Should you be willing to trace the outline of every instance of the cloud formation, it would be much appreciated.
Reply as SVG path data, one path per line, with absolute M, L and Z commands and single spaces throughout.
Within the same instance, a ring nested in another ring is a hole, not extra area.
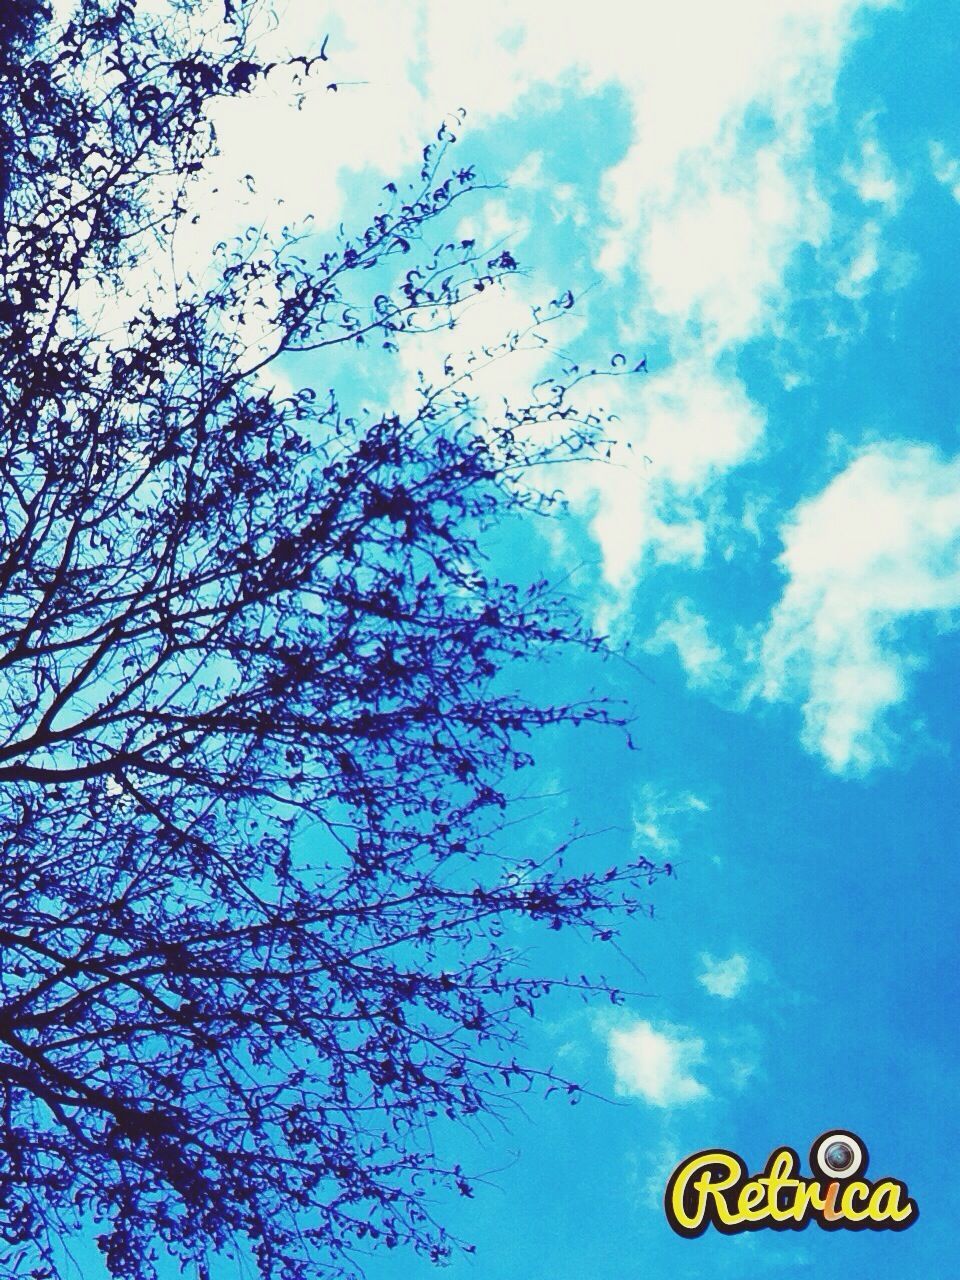
M 707 619 L 697 612 L 689 600 L 681 599 L 676 602 L 671 613 L 660 621 L 654 633 L 644 644 L 644 649 L 649 653 L 662 654 L 674 649 L 686 675 L 688 686 L 692 689 L 707 691 L 723 687 L 730 679 L 732 672 L 723 650 L 711 637 Z
M 736 953 L 723 960 L 714 958 L 705 952 L 700 958 L 705 970 L 699 975 L 698 980 L 710 994 L 725 999 L 730 999 L 738 995 L 748 981 L 750 969 L 748 960 L 743 955 Z
M 937 181 L 948 188 L 955 199 L 960 203 L 960 161 L 947 148 L 941 141 L 931 141 L 929 145 L 929 152 L 932 170 Z
M 713 487 L 732 468 L 752 457 L 760 445 L 765 419 L 748 395 L 739 379 L 695 358 L 676 363 L 630 389 L 630 402 L 617 405 L 623 437 L 609 467 L 571 477 L 573 499 L 590 514 L 590 528 L 603 553 L 604 579 L 619 601 L 626 596 L 647 564 L 684 563 L 698 567 L 704 560 L 717 518 Z
M 617 1092 L 624 1095 L 640 1097 L 652 1105 L 666 1107 L 686 1104 L 708 1096 L 708 1089 L 692 1072 L 704 1061 L 705 1047 L 703 1040 L 671 1025 L 656 1029 L 650 1022 L 639 1020 L 625 1027 L 611 1029 L 608 1035 L 608 1053 Z
M 906 699 L 912 671 L 925 663 L 926 643 L 935 631 L 954 629 L 960 604 L 960 459 L 944 459 L 929 445 L 890 443 L 873 446 L 858 456 L 818 494 L 798 506 L 780 533 L 785 547 L 779 561 L 787 580 L 762 642 L 760 691 L 767 700 L 797 703 L 803 711 L 803 745 L 821 756 L 832 771 L 861 774 L 893 758 L 896 741 L 888 714 Z

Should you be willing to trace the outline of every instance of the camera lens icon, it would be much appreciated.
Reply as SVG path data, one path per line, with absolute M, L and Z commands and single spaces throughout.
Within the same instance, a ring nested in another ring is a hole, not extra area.
M 823 1154 L 824 1164 L 832 1171 L 840 1173 L 847 1171 L 855 1160 L 855 1153 L 850 1145 L 842 1141 L 830 1143 Z
M 867 1154 L 862 1142 L 853 1134 L 843 1131 L 831 1131 L 818 1138 L 811 1149 L 810 1162 L 812 1171 L 831 1180 L 850 1178 L 865 1167 Z

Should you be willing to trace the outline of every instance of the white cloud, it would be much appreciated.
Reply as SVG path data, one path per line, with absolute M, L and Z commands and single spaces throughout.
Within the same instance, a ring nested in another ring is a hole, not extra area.
M 710 488 L 730 469 L 754 455 L 763 433 L 764 418 L 735 376 L 719 373 L 709 365 L 693 359 L 678 363 L 629 387 L 629 401 L 617 404 L 621 445 L 598 480 L 596 469 L 571 476 L 569 490 L 578 507 L 590 512 L 590 530 L 602 550 L 605 582 L 622 599 L 637 580 L 646 562 L 702 564 L 717 519 Z
M 711 995 L 726 999 L 730 999 L 738 995 L 748 981 L 750 969 L 748 960 L 738 952 L 721 961 L 705 953 L 700 958 L 705 970 L 699 975 L 698 980 Z
M 881 228 L 877 221 L 870 219 L 860 229 L 852 256 L 836 285 L 837 292 L 843 296 L 854 300 L 865 297 L 880 267 Z
M 669 616 L 661 620 L 653 635 L 644 643 L 644 650 L 661 655 L 671 648 L 675 649 L 691 688 L 704 690 L 718 687 L 726 683 L 732 673 L 723 651 L 711 638 L 706 618 L 696 612 L 690 600 L 678 600 Z
M 635 847 L 646 856 L 662 864 L 671 864 L 679 857 L 686 842 L 684 838 L 686 830 L 703 814 L 709 812 L 710 807 L 707 801 L 691 792 L 671 794 L 652 784 L 645 784 L 639 789 L 633 813 L 633 834 Z
M 803 712 L 803 743 L 834 771 L 861 773 L 892 758 L 895 742 L 887 714 L 906 700 L 912 671 L 925 662 L 906 632 L 909 625 L 925 619 L 928 632 L 955 628 L 960 601 L 960 459 L 945 460 L 927 445 L 898 443 L 873 446 L 855 459 L 819 494 L 798 506 L 781 532 L 785 548 L 779 562 L 788 579 L 762 642 L 760 691 L 767 700 L 799 702 Z
M 843 177 L 854 187 L 862 203 L 879 205 L 890 214 L 896 213 L 903 199 L 903 186 L 889 157 L 880 143 L 875 131 L 875 119 L 871 114 L 861 124 L 861 140 L 857 162 L 848 162 L 843 169 Z
M 608 1033 L 608 1054 L 618 1093 L 642 1098 L 655 1106 L 666 1107 L 685 1104 L 709 1096 L 706 1086 L 694 1076 L 693 1071 L 704 1061 L 705 1047 L 703 1040 L 687 1033 L 683 1029 L 667 1025 L 658 1030 L 650 1022 L 639 1020 L 624 1027 L 611 1029 Z
M 960 161 L 949 152 L 941 141 L 932 141 L 929 145 L 929 151 L 932 169 L 936 180 L 949 188 L 954 198 L 960 203 Z
M 714 351 L 747 341 L 777 321 L 787 266 L 800 244 L 821 245 L 829 227 L 829 212 L 818 192 L 810 145 L 812 127 L 832 98 L 835 79 L 862 5 L 826 0 L 801 0 L 773 5 L 761 0 L 710 6 L 688 1 L 643 14 L 641 41 L 651 57 L 637 60 L 633 77 L 626 79 L 636 121 L 634 141 L 625 158 L 607 177 L 608 203 L 616 223 L 599 262 L 610 273 L 632 264 L 647 283 L 654 308 L 677 332 Z
M 695 188 L 680 187 L 663 207 L 652 214 L 646 231 L 640 233 L 639 267 L 656 313 L 674 330 L 674 342 L 696 342 L 715 353 L 757 337 L 775 318 L 787 264 L 800 243 L 819 245 L 825 238 L 829 217 L 809 174 L 791 172 L 796 163 L 782 142 L 753 151 L 739 140 L 736 148 L 720 147 L 727 164 L 715 157 L 699 159 Z
M 848 236 L 851 246 L 840 269 L 836 285 L 837 294 L 854 301 L 862 300 L 878 283 L 888 288 L 900 288 L 909 281 L 913 268 L 913 259 L 901 250 L 892 249 L 884 242 L 884 233 L 889 223 L 899 211 L 907 192 L 907 183 L 897 172 L 878 138 L 875 112 L 861 119 L 858 132 L 859 144 L 856 160 L 848 160 L 842 167 L 842 176 L 853 188 L 862 203 L 870 208 L 870 214 L 858 228 Z

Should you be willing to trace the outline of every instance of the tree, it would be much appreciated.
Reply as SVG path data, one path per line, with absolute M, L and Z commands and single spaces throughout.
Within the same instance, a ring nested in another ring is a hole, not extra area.
M 542 581 L 522 589 L 493 577 L 482 555 L 485 532 L 506 514 L 549 512 L 559 499 L 534 484 L 547 462 L 597 452 L 604 424 L 571 404 L 576 370 L 494 418 L 479 412 L 466 367 L 448 359 L 438 380 L 421 377 L 412 411 L 367 415 L 313 384 L 291 392 L 270 370 L 367 344 L 394 348 L 411 334 L 454 324 L 461 303 L 516 270 L 512 256 L 449 237 L 450 214 L 479 187 L 473 171 L 452 164 L 448 128 L 425 152 L 417 181 L 389 185 L 368 226 L 324 249 L 286 229 L 220 244 L 202 279 L 178 278 L 165 266 L 176 229 L 191 216 L 190 186 L 216 147 L 210 107 L 273 75 L 299 91 L 327 55 L 274 65 L 259 61 L 249 35 L 257 10 L 237 0 L 213 20 L 185 0 L 141 12 L 124 0 L 78 0 L 60 25 L 39 0 L 18 0 L 0 9 L 2 216 L 0 519 L 0 1223 L 7 1274 L 57 1275 L 57 1237 L 89 1226 L 113 1276 L 143 1280 L 164 1250 L 205 1276 L 211 1254 L 241 1247 L 269 1279 L 348 1273 L 355 1243 L 410 1244 L 439 1259 L 451 1244 L 423 1207 L 423 1189 L 439 1179 L 470 1193 L 468 1176 L 434 1157 L 423 1135 L 434 1116 L 469 1122 L 510 1089 L 551 1077 L 515 1060 L 516 1018 L 552 986 L 517 967 L 504 934 L 518 918 L 610 936 L 623 912 L 639 911 L 651 863 L 600 872 L 564 864 L 563 849 L 512 859 L 499 837 L 512 773 L 530 763 L 527 740 L 546 725 L 617 719 L 604 704 L 538 705 L 512 689 L 518 665 L 572 646 L 602 648 Z

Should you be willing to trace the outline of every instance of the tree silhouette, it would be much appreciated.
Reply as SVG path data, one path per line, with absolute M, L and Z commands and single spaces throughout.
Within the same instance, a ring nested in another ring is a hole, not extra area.
M 468 1177 L 431 1153 L 431 1120 L 470 1121 L 510 1090 L 553 1078 L 515 1060 L 516 1019 L 552 986 L 517 966 L 508 937 L 513 919 L 573 925 L 607 938 L 624 912 L 640 910 L 649 862 L 598 873 L 565 864 L 562 848 L 520 859 L 503 833 L 510 775 L 530 762 L 527 739 L 545 725 L 615 718 L 604 705 L 540 705 L 512 689 L 518 665 L 570 646 L 600 648 L 543 581 L 521 589 L 493 577 L 482 554 L 485 531 L 508 514 L 548 512 L 558 500 L 533 482 L 548 462 L 597 453 L 604 424 L 571 405 L 576 369 L 493 417 L 470 392 L 471 363 L 446 360 L 439 380 L 419 379 L 413 408 L 390 414 L 353 412 L 328 388 L 284 389 L 299 352 L 321 373 L 337 348 L 395 347 L 411 334 L 453 325 L 461 303 L 515 271 L 511 254 L 449 237 L 449 216 L 480 184 L 451 161 L 448 129 L 425 152 L 417 181 L 389 185 L 367 226 L 323 249 L 283 228 L 220 244 L 199 281 L 173 275 L 169 247 L 190 210 L 191 184 L 217 146 L 209 107 L 275 76 L 297 93 L 327 57 L 262 64 L 249 35 L 256 11 L 237 0 L 214 20 L 183 0 L 142 12 L 123 0 L 78 0 L 60 25 L 41 2 L 8 0 L 0 10 L 3 293 L 0 309 L 0 1226 L 5 1274 L 58 1275 L 59 1241 L 81 1229 L 94 1233 L 114 1277 L 151 1278 L 164 1252 L 207 1276 L 210 1256 L 239 1248 L 272 1280 L 350 1273 L 356 1244 L 411 1245 L 439 1259 L 451 1245 L 424 1205 L 424 1191 L 439 1179 L 470 1193 Z M 480 361 L 516 347 L 516 333 Z

